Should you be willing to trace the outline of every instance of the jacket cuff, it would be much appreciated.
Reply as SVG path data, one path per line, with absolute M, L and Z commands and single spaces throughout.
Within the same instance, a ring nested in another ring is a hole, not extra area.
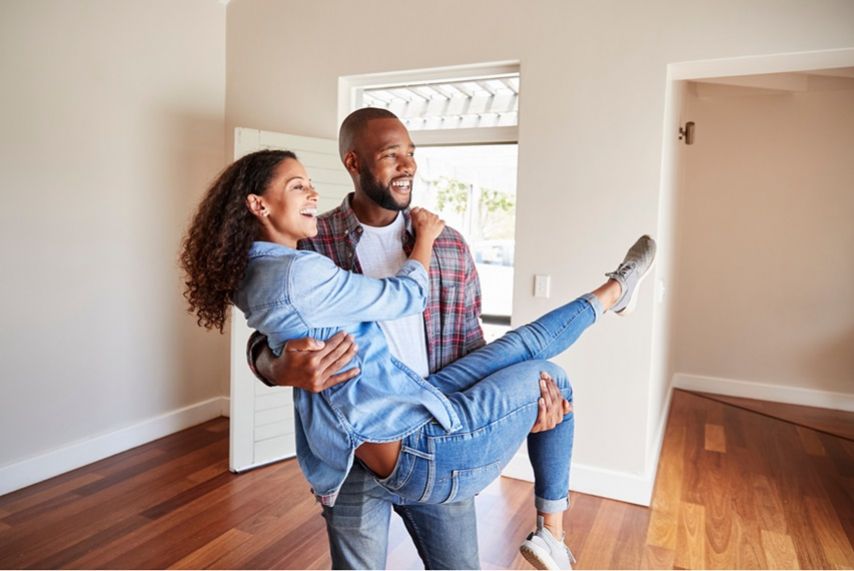
M 398 277 L 408 277 L 415 280 L 418 284 L 425 292 L 428 291 L 429 283 L 429 277 L 427 271 L 421 263 L 411 259 L 406 261 L 396 275 Z

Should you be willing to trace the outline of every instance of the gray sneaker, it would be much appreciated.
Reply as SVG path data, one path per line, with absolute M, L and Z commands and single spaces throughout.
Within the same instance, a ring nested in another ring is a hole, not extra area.
M 526 540 L 520 545 L 520 552 L 530 564 L 537 569 L 546 570 L 571 570 L 575 559 L 569 549 L 563 542 L 564 538 L 556 539 L 543 525 L 543 516 L 537 516 L 537 530 L 529 534 Z
M 622 289 L 622 295 L 611 309 L 615 314 L 622 316 L 629 314 L 634 310 L 637 302 L 636 294 L 639 286 L 654 264 L 656 252 L 656 242 L 649 235 L 642 235 L 628 251 L 624 259 L 615 271 L 606 274 L 606 276 L 615 280 L 619 283 Z

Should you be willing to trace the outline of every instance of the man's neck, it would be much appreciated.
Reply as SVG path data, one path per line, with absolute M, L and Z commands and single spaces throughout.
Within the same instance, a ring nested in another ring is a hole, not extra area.
M 357 191 L 353 196 L 350 206 L 359 222 L 366 225 L 376 227 L 383 227 L 393 223 L 399 212 L 394 210 L 389 210 L 380 206 L 363 193 Z

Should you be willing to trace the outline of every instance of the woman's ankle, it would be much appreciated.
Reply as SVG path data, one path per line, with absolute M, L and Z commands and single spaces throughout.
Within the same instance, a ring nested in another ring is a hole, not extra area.
M 549 531 L 553 537 L 559 540 L 563 538 L 564 534 L 563 521 L 563 512 L 544 513 L 538 512 L 538 516 L 543 517 L 543 527 Z

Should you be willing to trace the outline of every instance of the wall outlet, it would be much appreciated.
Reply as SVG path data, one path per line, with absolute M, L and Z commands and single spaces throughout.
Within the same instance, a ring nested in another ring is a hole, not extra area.
M 534 284 L 534 296 L 541 298 L 550 298 L 550 275 L 535 275 Z

